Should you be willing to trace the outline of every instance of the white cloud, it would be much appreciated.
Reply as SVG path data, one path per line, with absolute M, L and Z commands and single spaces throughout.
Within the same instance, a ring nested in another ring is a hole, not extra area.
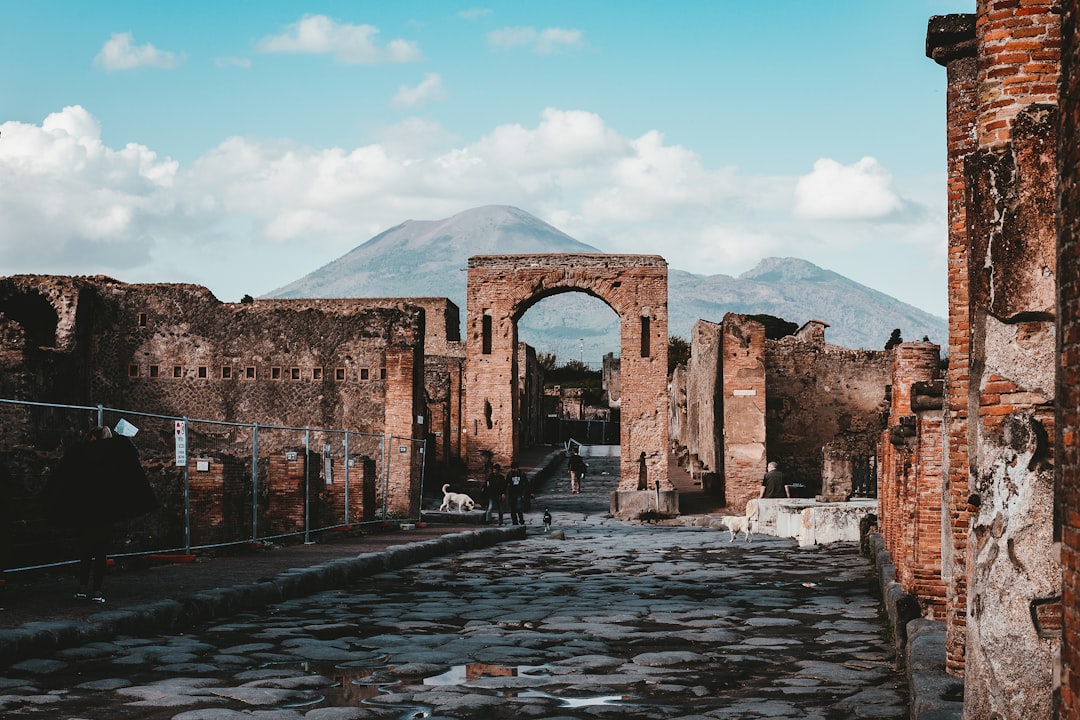
M 289 25 L 284 33 L 262 39 L 258 44 L 258 50 L 267 53 L 329 54 L 339 62 L 351 64 L 394 63 L 412 62 L 422 58 L 420 51 L 415 42 L 396 39 L 383 46 L 377 44 L 378 29 L 370 25 L 355 25 L 337 22 L 323 15 L 306 15 L 296 23 Z
M 492 14 L 492 10 L 487 8 L 469 8 L 458 13 L 458 16 L 470 22 L 474 22 L 484 17 L 490 16 Z
M 906 279 L 889 288 L 887 279 L 871 284 L 902 298 L 912 274 L 896 273 L 895 247 L 904 245 L 903 262 L 920 266 L 919 277 L 934 277 L 925 267 L 943 267 L 944 211 L 894 217 L 868 234 L 864 223 L 827 220 L 810 224 L 791 215 L 792 194 L 806 193 L 807 178 L 741 176 L 732 168 L 710 168 L 689 148 L 667 143 L 659 131 L 626 138 L 591 112 L 546 109 L 534 125 L 506 124 L 469 143 L 458 140 L 433 121 L 413 118 L 379 131 L 379 141 L 356 148 L 302 146 L 291 141 L 231 137 L 183 168 L 140 144 L 113 149 L 103 144 L 100 124 L 86 109 L 75 106 L 49 116 L 38 126 L 11 121 L 0 125 L 0 263 L 6 272 L 81 274 L 101 272 L 131 282 L 194 282 L 206 285 L 224 300 L 265 293 L 332 261 L 378 233 L 407 219 L 439 219 L 482 204 L 516 204 L 575 237 L 609 252 L 662 254 L 673 267 L 703 274 L 737 274 L 768 255 L 801 257 L 864 282 L 857 268 L 879 267 Z M 836 175 L 856 185 L 889 176 L 876 162 L 848 168 L 815 170 L 814 179 Z M 868 260 L 881 247 L 889 254 Z
M 435 73 L 427 73 L 419 84 L 415 86 L 401 86 L 392 100 L 393 104 L 400 107 L 413 107 L 431 101 L 446 99 L 446 94 L 442 86 L 441 74 Z
M 215 58 L 214 62 L 217 67 L 239 67 L 247 69 L 251 67 L 252 63 L 249 58 L 239 57 L 221 57 Z
M 527 47 L 539 54 L 552 54 L 563 49 L 575 49 L 584 46 L 583 32 L 575 29 L 549 28 L 540 30 L 530 27 L 508 27 L 491 31 L 488 35 L 488 40 L 490 44 L 496 47 L 509 49 L 519 47 Z
M 865 157 L 848 167 L 826 157 L 816 161 L 812 172 L 808 175 L 800 177 L 795 188 L 795 213 L 801 217 L 812 219 L 847 219 L 860 220 L 881 218 L 900 211 L 904 204 L 900 197 L 892 190 L 892 178 L 874 157 Z
M 176 67 L 180 59 L 176 53 L 160 50 L 149 43 L 139 46 L 133 45 L 133 35 L 129 33 L 113 33 L 110 39 L 104 43 L 101 50 L 94 59 L 94 65 L 109 71 L 136 69 L 142 67 L 152 67 L 170 69 Z

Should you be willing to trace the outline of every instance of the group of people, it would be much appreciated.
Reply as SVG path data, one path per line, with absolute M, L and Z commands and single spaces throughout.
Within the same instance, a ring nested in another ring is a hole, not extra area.
M 499 526 L 504 524 L 504 515 L 509 512 L 512 525 L 525 524 L 523 512 L 528 511 L 532 493 L 529 480 L 516 461 L 511 463 L 508 472 L 504 475 L 499 464 L 494 464 L 482 487 L 482 497 L 486 505 L 485 516 L 485 523 L 489 525 L 497 514 Z M 576 450 L 571 450 L 568 465 L 570 478 L 571 494 L 579 494 L 582 490 L 582 480 L 586 474 L 587 466 Z
M 508 472 L 504 475 L 499 464 L 494 464 L 484 483 L 482 492 L 486 502 L 485 523 L 491 524 L 493 515 L 497 513 L 499 526 L 504 524 L 504 513 L 509 512 L 512 525 L 525 525 L 524 516 L 531 494 L 528 478 L 515 460 L 510 465 Z

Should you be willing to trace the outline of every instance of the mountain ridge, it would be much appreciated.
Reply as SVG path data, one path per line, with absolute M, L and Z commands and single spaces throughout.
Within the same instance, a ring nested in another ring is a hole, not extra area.
M 376 235 L 339 258 L 264 296 L 272 298 L 312 297 L 448 297 L 465 313 L 468 256 L 492 254 L 607 254 L 597 248 L 577 240 L 523 210 L 512 206 L 490 205 L 467 210 L 439 221 L 408 220 Z M 854 348 L 881 349 L 895 327 L 908 339 L 927 337 L 942 345 L 947 337 L 947 321 L 803 259 L 770 257 L 738 276 L 697 274 L 669 267 L 669 334 L 689 339 L 692 326 L 699 319 L 719 322 L 726 312 L 773 315 L 801 325 L 811 319 L 829 323 L 826 339 L 832 344 Z M 619 353 L 619 319 L 604 302 L 582 293 L 566 293 L 539 302 L 519 322 L 519 336 L 542 352 L 554 352 L 560 360 L 583 359 L 587 348 L 591 362 L 608 352 Z

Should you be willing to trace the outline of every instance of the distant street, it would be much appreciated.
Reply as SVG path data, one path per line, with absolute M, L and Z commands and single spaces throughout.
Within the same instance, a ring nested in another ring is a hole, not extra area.
M 331 591 L 280 604 L 267 612 L 242 614 L 182 635 L 123 639 L 65 650 L 54 659 L 24 661 L 0 676 L 0 715 L 13 716 L 211 720 L 257 717 L 261 720 L 343 720 L 349 718 L 775 718 L 906 718 L 906 688 L 892 661 L 871 567 L 852 544 L 800 550 L 793 541 L 757 536 L 751 544 L 729 543 L 726 531 L 631 524 L 606 518 L 608 494 L 616 486 L 617 458 L 587 458 L 590 468 L 582 495 L 568 495 L 568 480 L 557 476 L 533 502 L 527 540 L 442 558 L 372 577 L 351 590 Z M 539 522 L 545 507 L 552 511 L 557 539 L 547 534 Z

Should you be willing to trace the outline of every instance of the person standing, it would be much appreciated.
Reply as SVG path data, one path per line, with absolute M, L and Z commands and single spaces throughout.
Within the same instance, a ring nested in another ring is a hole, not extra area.
M 517 525 L 525 523 L 523 515 L 525 499 L 529 491 L 527 476 L 521 470 L 518 464 L 515 460 L 510 466 L 506 479 L 506 496 L 509 504 L 512 524 Z
M 102 587 L 106 568 L 108 547 L 115 523 L 137 517 L 156 508 L 157 502 L 143 470 L 135 447 L 128 438 L 113 434 L 109 427 L 99 426 L 91 431 L 87 440 L 75 446 L 65 454 L 46 492 L 52 502 L 58 521 L 76 529 L 79 545 L 78 588 L 74 595 L 75 599 L 105 603 Z
M 571 494 L 579 494 L 581 491 L 581 481 L 587 469 L 587 466 L 575 448 L 571 452 L 568 463 L 568 467 L 570 478 Z
M 506 489 L 507 485 L 506 478 L 501 472 L 500 464 L 494 464 L 492 471 L 485 480 L 483 491 L 487 501 L 487 505 L 485 513 L 485 524 L 490 524 L 493 513 L 497 507 L 499 525 L 503 525 L 506 500 Z
M 763 478 L 761 491 L 759 497 L 768 499 L 771 498 L 784 498 L 789 497 L 789 491 L 784 479 L 783 473 L 779 470 L 777 462 L 769 462 L 767 466 L 767 471 Z

